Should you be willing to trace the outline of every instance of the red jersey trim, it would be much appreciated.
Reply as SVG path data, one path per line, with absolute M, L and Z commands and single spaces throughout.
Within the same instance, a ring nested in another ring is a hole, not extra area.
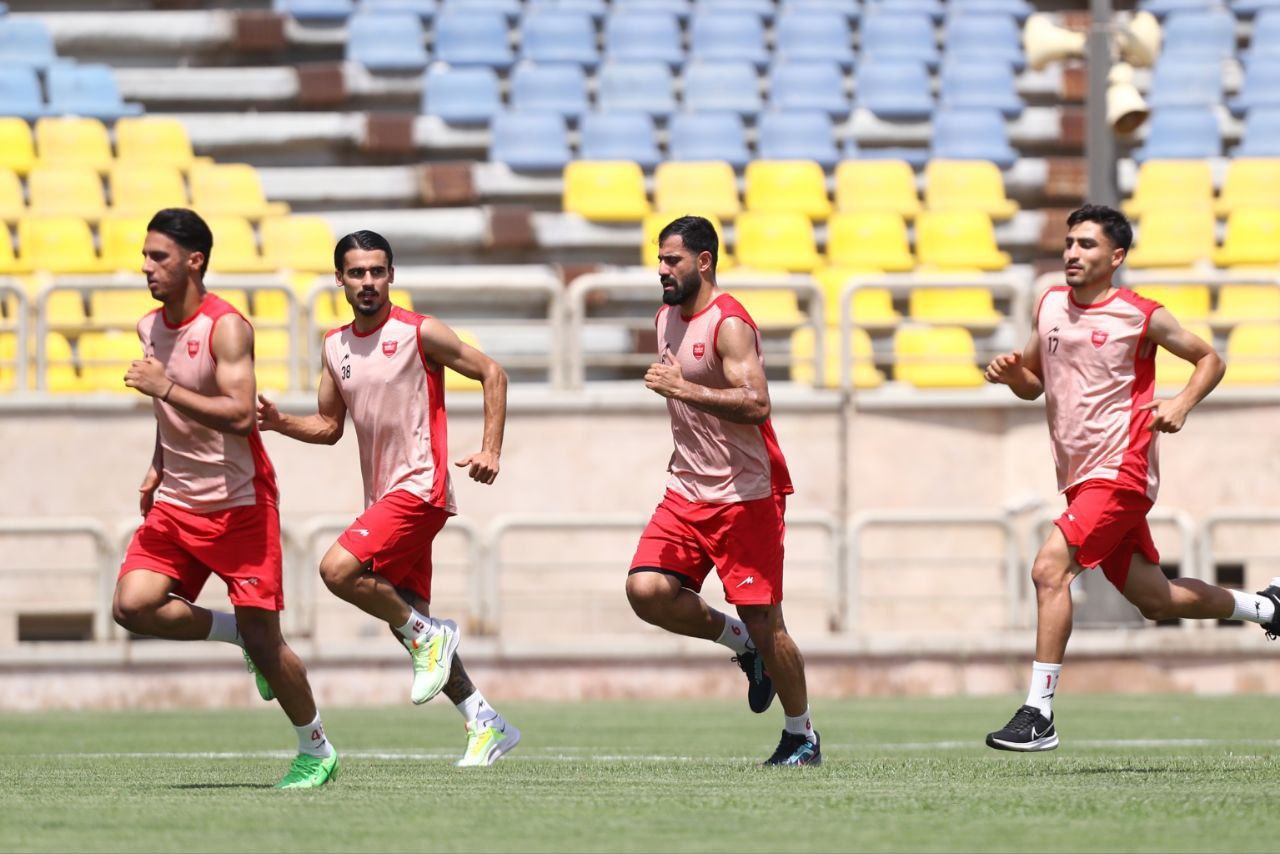
M 770 466 L 770 480 L 773 493 L 786 495 L 794 493 L 794 489 L 787 466 L 770 419 L 766 419 L 764 423 L 759 426 L 760 433 L 765 446 Z
M 166 327 L 171 330 L 179 329 L 189 324 L 197 318 L 200 314 L 205 313 L 206 306 L 209 304 L 210 297 L 214 295 L 206 291 L 195 311 L 190 316 L 175 324 L 169 322 L 163 311 L 163 306 L 160 310 L 160 318 Z M 231 308 L 228 303 L 227 307 Z
M 366 332 L 360 332 L 356 327 L 354 323 L 345 325 L 343 328 L 350 327 L 353 335 L 359 338 L 367 337 L 381 330 L 394 315 L 398 308 L 391 303 L 391 309 L 383 320 L 376 326 Z
M 426 376 L 426 388 L 433 474 L 432 490 L 428 503 L 441 508 L 448 507 L 447 415 L 445 405 L 444 368 L 440 366 L 432 367 L 422 342 L 421 325 L 429 316 L 419 315 L 395 307 L 392 311 L 402 313 L 397 319 L 414 325 L 417 351 Z
M 1070 288 L 1068 286 L 1068 299 L 1070 304 L 1074 307 L 1081 310 L 1086 311 L 1103 307 L 1109 304 L 1119 297 L 1125 292 L 1125 289 L 1119 288 L 1115 288 L 1116 292 L 1100 302 L 1089 304 L 1083 304 L 1075 300 Z
M 758 355 L 761 351 L 761 346 L 758 327 L 744 307 L 734 298 L 728 294 L 723 294 L 716 302 L 726 298 L 726 303 L 721 307 L 722 315 L 716 323 L 713 333 L 713 349 L 719 356 L 718 345 L 718 337 L 720 328 L 724 321 L 732 317 L 740 318 L 749 325 L 756 334 L 756 351 Z
M 253 480 L 256 504 L 260 506 L 278 506 L 279 496 L 278 485 L 275 471 L 263 444 L 259 430 L 255 426 L 248 438 L 248 444 L 250 449 L 255 471 Z
M 727 298 L 736 302 L 730 294 L 726 293 L 722 293 L 714 299 L 703 309 L 691 315 L 686 315 L 681 311 L 681 318 L 686 321 L 691 321 L 704 314 L 723 300 Z

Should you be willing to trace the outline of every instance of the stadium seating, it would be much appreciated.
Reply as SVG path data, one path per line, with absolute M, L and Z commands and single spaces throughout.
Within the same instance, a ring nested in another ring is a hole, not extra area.
M 1249 51 L 1246 56 L 1241 57 L 1247 64 L 1251 64 L 1255 61 L 1280 54 L 1280 8 L 1273 4 L 1270 8 L 1260 11 L 1253 20 Z
M 282 329 L 255 329 L 254 340 L 254 369 L 257 386 L 259 390 L 282 392 L 289 390 L 294 384 L 290 381 L 289 358 L 291 350 L 288 332 Z M 224 299 L 229 293 L 222 293 Z
M 48 365 L 45 376 L 45 389 L 52 393 L 74 393 L 82 390 L 80 381 L 75 371 L 73 351 L 70 343 L 66 336 L 57 332 L 51 332 L 45 336 L 44 346 Z M 123 369 L 117 376 L 119 380 L 123 375 Z
M 761 115 L 758 122 L 757 154 L 761 160 L 807 160 L 817 162 L 824 170 L 833 168 L 840 158 L 834 142 L 834 131 L 830 117 L 825 112 L 813 111 L 797 111 L 793 112 L 766 112 Z
M 1236 20 L 1229 11 L 1222 9 L 1201 11 L 1183 11 L 1171 13 L 1163 23 L 1161 47 L 1161 61 L 1173 57 L 1200 57 L 1218 61 L 1231 58 L 1235 52 L 1236 32 Z
M 59 64 L 50 67 L 47 73 L 48 110 L 53 113 L 71 114 L 111 121 L 127 116 L 138 116 L 142 111 L 141 105 L 122 101 L 111 67 L 102 64 L 66 65 Z
M 767 66 L 771 56 L 766 47 L 764 26 L 759 17 L 753 14 L 734 11 L 703 12 L 695 12 L 690 25 L 690 55 L 704 62 L 749 62 L 759 67 Z
M 1280 322 L 1250 322 L 1237 325 L 1228 335 L 1226 347 L 1227 370 L 1222 382 L 1232 385 L 1272 385 L 1280 383 Z
M 836 170 L 836 208 L 844 213 L 865 210 L 886 211 L 896 213 L 908 219 L 914 218 L 921 208 L 916 189 L 914 173 L 907 162 L 888 160 L 847 160 L 840 163 Z
M 487 67 L 457 68 L 444 66 L 431 68 L 426 75 L 423 88 L 422 110 L 424 114 L 436 116 L 448 123 L 459 125 L 487 125 L 502 106 L 499 80 L 493 69 Z M 529 92 L 525 85 L 530 74 L 523 81 L 517 73 L 512 80 L 512 104 L 518 109 L 524 108 L 521 102 L 529 99 Z M 549 108 L 547 104 L 537 100 L 535 109 Z
M 942 108 L 934 114 L 930 151 L 930 157 L 937 159 L 970 160 L 984 160 L 993 162 L 1001 169 L 1011 168 L 1017 159 L 1019 153 L 1010 146 L 1003 116 L 996 110 L 960 109 Z
M 35 149 L 30 126 L 19 116 L 0 116 L 0 169 L 8 169 L 20 175 L 26 175 L 35 164 Z
M 885 119 L 910 121 L 928 118 L 935 111 L 929 71 L 923 62 L 912 59 L 884 58 L 869 58 L 860 65 L 857 72 L 856 99 L 857 105 L 869 110 L 878 117 Z
M 417 15 L 425 24 L 433 18 L 437 11 L 437 0 L 359 0 L 359 11 L 366 13 L 399 12 L 410 12 Z
M 867 13 L 862 22 L 861 39 L 863 59 L 883 59 L 925 63 L 932 67 L 938 65 L 939 55 L 933 21 L 926 14 L 885 12 Z
M 1277 207 L 1265 208 L 1242 208 L 1232 211 L 1228 218 L 1225 237 L 1222 247 L 1214 253 L 1214 263 L 1220 266 L 1263 265 L 1280 265 L 1280 200 L 1276 200 Z
M 457 66 L 486 66 L 501 70 L 509 69 L 514 59 L 508 36 L 507 24 L 503 13 L 470 5 L 465 8 L 455 8 L 446 4 L 434 24 L 433 59 Z
M 1193 364 L 1173 354 L 1161 346 L 1157 349 L 1155 366 L 1156 386 L 1177 390 L 1186 385 L 1195 369 Z M 1182 322 L 1183 328 L 1200 339 L 1212 345 L 1214 341 L 1213 333 L 1207 324 L 1195 322 Z M 1175 315 L 1182 319 L 1175 311 Z
M 1156 67 L 1147 99 L 1149 106 L 1154 109 L 1185 107 L 1211 107 L 1223 102 L 1223 84 L 1222 65 L 1220 60 L 1196 57 L 1179 60 L 1175 57 L 1161 62 Z
M 940 78 L 940 102 L 942 107 L 949 109 L 996 109 L 1007 119 L 1017 118 L 1024 111 L 1024 101 L 1017 93 L 1014 73 L 1011 66 L 1005 61 L 979 57 L 964 57 L 953 60 L 949 55 L 943 66 Z
M 139 161 L 149 166 L 164 167 L 169 165 L 185 172 L 197 163 L 212 162 L 205 158 L 196 158 L 186 128 L 180 120 L 161 116 L 146 116 L 135 118 L 123 118 L 114 125 L 118 159 L 123 162 Z
M 644 186 L 644 176 L 639 165 L 628 161 L 596 161 L 578 160 L 567 165 L 564 174 L 564 208 L 566 212 L 577 213 L 590 220 L 609 221 L 641 221 L 650 212 Z
M 1122 211 L 1131 218 L 1138 218 L 1148 211 L 1188 209 L 1193 210 L 1210 208 L 1213 203 L 1213 177 L 1209 164 L 1203 161 L 1183 160 L 1153 160 L 1142 164 L 1138 172 L 1137 180 L 1132 198 L 1122 203 Z
M 26 214 L 26 206 L 23 188 L 17 173 L 7 169 L 0 169 L 0 220 L 8 223 L 15 222 Z
M 672 161 L 725 161 L 736 169 L 744 168 L 751 158 L 747 146 L 744 126 L 740 116 L 711 113 L 678 113 L 672 117 L 669 129 L 669 154 Z
M 48 111 L 42 99 L 39 79 L 34 68 L 17 65 L 8 66 L 0 64 L 0 114 L 28 121 L 47 115 Z
M 835 63 L 846 69 L 852 67 L 854 60 L 851 32 L 847 16 L 837 11 L 795 9 L 779 17 L 775 27 L 774 62 Z
M 674 70 L 683 65 L 685 58 L 679 20 L 676 14 L 656 9 L 644 8 L 629 8 L 625 7 L 609 16 L 605 26 L 605 54 L 607 61 L 624 63 L 635 62 L 662 62 Z
M 180 172 L 174 167 L 146 165 L 136 161 L 117 161 L 109 174 L 109 185 L 111 197 L 111 209 L 113 213 L 138 216 L 154 214 L 157 210 L 173 207 L 186 207 L 188 203 L 186 188 Z
M 441 0 L 439 15 L 443 17 L 447 17 L 462 13 L 478 12 L 488 14 L 496 13 L 505 21 L 515 22 L 523 8 L 520 0 Z
M 857 328 L 850 331 L 853 353 L 852 382 L 855 389 L 873 389 L 882 385 L 885 379 L 884 374 L 875 367 L 871 340 L 866 330 Z M 814 330 L 809 326 L 794 330 L 791 339 L 791 363 L 790 374 L 792 381 L 807 385 L 815 385 L 815 375 L 813 367 L 815 340 Z M 841 349 L 839 337 L 840 330 L 836 327 L 830 327 L 825 331 L 824 344 L 824 387 L 838 387 L 841 379 Z
M 925 204 L 928 209 L 936 211 L 953 210 L 975 210 L 986 214 L 995 220 L 1006 220 L 1018 212 L 1018 205 L 1006 197 L 1003 177 L 995 164 L 979 161 L 930 160 L 925 172 Z
M 35 216 L 74 216 L 96 221 L 105 213 L 106 207 L 102 183 L 97 173 L 86 168 L 49 166 L 41 165 L 32 170 L 28 177 L 29 213 Z
M 124 385 L 123 377 L 130 363 L 141 356 L 141 346 L 136 333 L 132 331 L 109 330 L 104 332 L 85 332 L 78 337 L 76 346 L 80 368 L 80 389 L 85 391 L 136 394 Z
M 736 221 L 736 239 L 735 250 L 737 262 L 747 268 L 758 270 L 776 270 L 792 272 L 809 272 L 820 265 L 821 259 L 816 250 L 812 223 L 805 214 L 793 212 L 764 212 L 747 210 Z
M 346 59 L 373 72 L 415 72 L 423 70 L 428 62 L 424 32 L 420 18 L 416 14 L 368 13 L 361 12 L 351 16 L 347 22 Z
M 323 217 L 311 215 L 295 215 L 291 216 L 263 218 L 260 225 L 262 257 L 271 268 L 300 272 L 327 273 L 333 270 L 332 254 L 336 239 L 330 226 Z
M 831 205 L 827 195 L 825 176 L 821 167 L 812 161 L 773 161 L 757 160 L 748 164 L 745 177 L 746 188 L 744 200 L 746 209 L 753 212 L 797 212 L 815 220 L 824 220 L 831 214 Z
M 513 110 L 524 112 L 546 111 L 556 113 L 568 119 L 576 120 L 589 110 L 587 79 L 582 69 L 575 64 L 531 65 L 523 64 L 516 67 L 511 76 L 511 105 Z M 454 72 L 483 75 L 492 81 L 492 107 L 483 118 L 484 124 L 500 108 L 499 85 L 496 77 L 491 69 L 467 69 Z M 457 107 L 464 108 L 461 100 Z
M 762 331 L 783 330 L 790 330 L 805 323 L 807 318 L 799 309 L 795 292 L 787 288 L 771 289 L 746 289 L 734 290 L 732 281 L 735 274 L 731 273 L 720 277 L 718 284 L 727 289 L 743 306 Z
M 35 125 L 35 142 L 38 161 L 44 166 L 87 167 L 104 174 L 108 171 L 113 160 L 109 137 L 105 127 L 98 119 L 69 117 L 48 117 L 39 119 Z
M 849 115 L 851 107 L 849 98 L 844 89 L 844 77 L 839 67 L 835 63 L 797 61 L 774 63 L 769 74 L 769 105 L 772 110 L 783 112 L 821 110 L 833 119 L 842 119 Z
M 642 169 L 651 170 L 662 158 L 657 146 L 655 127 L 650 117 L 642 113 L 607 112 L 603 113 L 589 113 L 582 118 L 580 130 L 580 158 L 584 160 L 611 161 L 626 160 L 636 162 Z
M 1221 216 L 1241 208 L 1274 206 L 1280 197 L 1280 158 L 1255 159 L 1236 157 L 1229 162 L 1215 211 Z
M 929 323 L 957 325 L 972 329 L 978 328 L 991 329 L 1001 322 L 1003 317 L 994 307 L 991 292 L 985 288 L 975 287 L 934 288 L 923 287 L 913 289 L 909 295 L 908 314 L 912 320 Z
M 644 62 L 607 63 L 597 76 L 598 90 L 597 101 L 601 111 L 642 112 L 655 117 L 667 117 L 676 110 L 673 76 L 670 69 L 662 62 Z
M 1170 311 L 1179 321 L 1196 322 L 1207 320 L 1210 316 L 1211 306 L 1211 293 L 1208 285 L 1177 285 L 1141 284 L 1134 289 L 1142 296 L 1160 303 Z
M 901 317 L 894 307 L 891 292 L 885 288 L 870 286 L 857 289 L 852 299 L 853 322 L 856 327 L 863 329 L 891 329 L 899 323 Z M 813 276 L 823 292 L 827 327 L 838 327 L 842 323 L 841 312 L 841 303 L 843 292 L 852 276 L 876 277 L 882 275 L 882 271 L 866 268 L 826 266 L 813 270 Z
M 1217 307 L 1212 317 L 1214 325 L 1228 325 L 1258 320 L 1274 321 L 1280 319 L 1280 289 L 1269 285 L 1245 284 L 1224 284 L 1219 288 Z
M 1005 63 L 1017 70 L 1021 70 L 1025 65 L 1020 28 L 1012 15 L 980 13 L 971 11 L 964 14 L 952 15 L 947 20 L 944 39 L 948 57 L 976 57 L 988 61 Z
M 829 264 L 835 267 L 895 272 L 913 270 L 916 261 L 911 254 L 906 223 L 900 215 L 885 211 L 859 211 L 833 214 L 828 224 L 827 259 Z
M 52 290 L 43 295 L 43 309 L 48 326 L 53 329 L 66 328 L 77 332 L 84 327 L 87 321 L 84 298 L 79 291 L 61 290 Z M 131 329 L 143 312 L 139 313 L 126 323 Z M 149 294 L 143 294 L 148 297 L 149 304 L 145 311 L 153 309 L 156 305 Z M 33 304 L 39 304 L 40 295 L 33 295 Z
M 708 62 L 700 61 L 686 67 L 684 75 L 684 109 L 691 112 L 733 112 L 745 117 L 754 117 L 762 110 L 762 102 L 757 74 L 752 65 L 746 62 L 736 61 Z
M 1134 151 L 1133 156 L 1138 163 L 1155 159 L 1202 159 L 1221 156 L 1222 150 L 1218 119 L 1212 107 L 1180 107 L 1154 110 L 1146 126 L 1146 140 L 1142 147 Z
M 1246 117 L 1242 143 L 1234 152 L 1235 158 L 1280 158 L 1280 107 L 1256 107 L 1251 109 Z
M 122 271 L 135 272 L 140 270 L 142 262 L 142 251 L 147 231 L 146 227 L 154 211 L 132 215 L 126 215 L 113 212 L 102 219 L 99 228 L 102 268 L 107 271 Z
M 157 308 L 159 304 L 145 287 L 140 285 L 136 288 L 125 290 L 100 290 L 92 292 L 89 297 L 90 315 L 94 324 L 101 326 L 117 327 L 124 330 L 132 330 L 143 316 Z M 71 296 L 79 296 L 68 292 L 64 292 Z
M 1215 224 L 1212 210 L 1206 207 L 1202 209 L 1174 210 L 1153 210 L 1145 212 L 1138 230 L 1133 250 L 1127 255 L 1127 263 L 1132 267 L 1177 267 L 1209 262 L 1213 257 L 1215 245 Z
M 55 65 L 58 61 L 52 36 L 43 21 L 33 18 L 2 17 L 0 21 L 0 67 L 25 67 L 43 70 Z
M 1233 112 L 1243 114 L 1254 108 L 1263 107 L 1280 107 L 1280 54 L 1256 57 L 1245 68 L 1245 73 L 1239 95 L 1229 103 Z
M 209 271 L 218 273 L 249 273 L 266 271 L 271 267 L 263 260 L 258 248 L 256 236 L 248 219 L 230 214 L 205 216 L 214 238 L 214 249 L 209 260 Z
M 940 270 L 951 270 L 975 268 L 982 270 L 1002 270 L 1012 262 L 1010 256 L 997 248 L 992 222 L 989 216 L 979 211 L 924 211 L 916 218 L 916 250 L 920 264 Z
M 692 162 L 667 161 L 658 165 L 655 172 L 654 199 L 654 210 L 676 214 L 684 211 L 697 210 L 713 213 L 720 221 L 732 221 L 741 210 L 735 174 L 732 167 L 724 161 Z
M 261 181 L 255 169 L 251 165 L 230 163 L 202 164 L 193 165 L 190 174 L 190 190 L 193 207 L 204 215 L 222 215 L 244 217 L 255 219 L 287 213 L 290 207 L 284 203 L 268 201 L 263 193 Z
M 345 21 L 354 11 L 354 0 L 273 0 L 272 7 L 277 13 L 289 15 L 299 21 L 327 23 Z
M 980 386 L 983 382 L 982 373 L 976 366 L 977 356 L 973 338 L 968 330 L 955 326 L 917 327 L 908 325 L 898 330 L 894 337 L 894 378 L 919 388 L 959 388 Z
M 564 10 L 545 10 L 535 7 L 524 16 L 521 27 L 521 59 L 538 63 L 570 63 L 592 69 L 599 62 L 594 23 L 590 15 L 584 12 Z
M 34 270 L 55 273 L 93 273 L 101 271 L 101 265 L 95 249 L 93 236 L 86 220 L 74 217 L 26 217 L 18 223 L 18 242 L 20 249 L 20 259 Z
M 564 119 L 555 115 L 544 113 L 501 112 L 494 116 L 490 129 L 491 138 L 489 160 L 505 163 L 514 170 L 540 171 L 561 171 L 571 158 Z

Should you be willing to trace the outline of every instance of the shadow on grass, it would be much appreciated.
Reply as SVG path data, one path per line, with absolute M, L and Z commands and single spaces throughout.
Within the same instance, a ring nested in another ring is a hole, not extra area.
M 179 790 L 198 790 L 221 789 L 269 789 L 274 788 L 271 784 L 231 783 L 195 783 L 191 784 L 178 784 L 170 787 Z

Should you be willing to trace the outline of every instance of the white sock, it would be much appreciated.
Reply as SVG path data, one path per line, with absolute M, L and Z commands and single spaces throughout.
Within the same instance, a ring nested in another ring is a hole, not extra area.
M 483 718 L 498 717 L 497 712 L 486 701 L 480 691 L 476 690 L 471 695 L 455 706 L 466 722 L 469 724 Z
M 1273 601 L 1267 597 L 1242 591 L 1230 590 L 1234 600 L 1234 609 L 1230 619 L 1237 620 L 1243 620 L 1261 624 L 1271 622 L 1275 615 L 1275 606 Z
M 802 735 L 806 737 L 808 741 L 815 742 L 816 738 L 811 721 L 810 709 L 807 706 L 803 713 L 798 716 L 784 716 L 784 729 L 787 733 L 795 735 Z
M 724 627 L 717 643 L 726 646 L 738 654 L 745 653 L 752 644 L 744 622 L 728 614 L 724 614 Z
M 411 606 L 409 620 L 403 625 L 396 629 L 407 641 L 425 637 L 429 638 L 434 630 L 435 626 L 435 620 L 421 614 Z
M 233 644 L 243 648 L 243 641 L 239 634 L 236 617 L 234 613 L 211 611 L 212 621 L 207 640 L 212 641 L 219 641 Z
M 315 719 L 307 725 L 294 727 L 299 741 L 299 752 L 320 758 L 326 758 L 332 755 L 333 750 L 325 735 L 322 722 L 318 712 Z
M 1056 692 L 1062 664 L 1050 664 L 1033 661 L 1033 666 L 1031 684 L 1025 704 L 1036 707 L 1046 719 L 1052 719 L 1052 701 Z

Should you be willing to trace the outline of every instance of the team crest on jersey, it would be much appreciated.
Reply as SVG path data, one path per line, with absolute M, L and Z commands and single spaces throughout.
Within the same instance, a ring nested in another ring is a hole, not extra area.
M 200 342 L 197 340 L 187 340 L 187 350 L 189 357 L 193 358 L 197 356 L 200 348 Z
M 701 342 L 693 344 L 692 351 L 693 356 L 697 359 L 702 359 L 705 354 L 705 343 Z
M 389 358 L 394 355 L 397 349 L 398 343 L 396 340 L 382 341 L 382 351 L 385 356 Z
M 1108 332 L 1101 330 L 1094 330 L 1092 333 L 1091 340 L 1094 347 L 1099 349 L 1108 340 Z

